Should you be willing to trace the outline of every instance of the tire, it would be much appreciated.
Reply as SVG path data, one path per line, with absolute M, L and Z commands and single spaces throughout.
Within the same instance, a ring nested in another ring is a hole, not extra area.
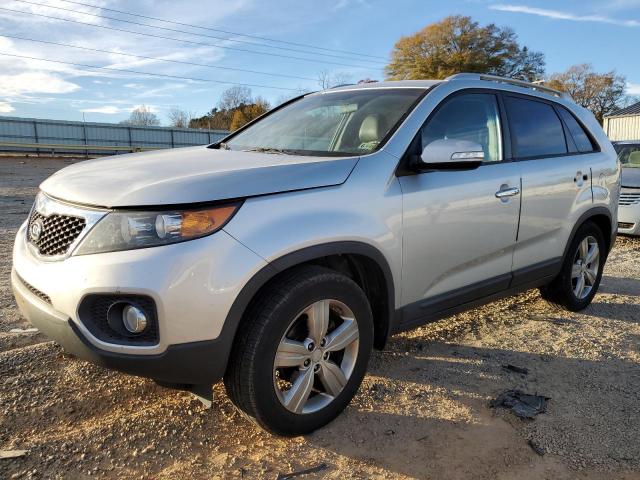
M 560 272 L 556 278 L 549 284 L 540 289 L 542 297 L 554 307 L 574 312 L 580 311 L 589 305 L 597 292 L 601 279 L 606 259 L 606 253 L 603 233 L 597 225 L 591 222 L 585 222 L 577 231 L 569 247 Z M 578 264 L 579 259 L 584 264 L 584 258 L 585 244 L 589 253 L 593 245 L 597 246 L 597 258 L 593 258 L 591 262 L 584 265 Z M 580 269 L 585 288 L 582 292 L 579 292 L 579 280 L 576 276 Z M 598 266 L 594 266 L 596 259 Z
M 304 265 L 278 277 L 253 301 L 240 327 L 233 346 L 224 380 L 226 390 L 233 403 L 245 414 L 266 430 L 274 434 L 288 436 L 307 434 L 327 424 L 340 414 L 354 396 L 364 377 L 373 344 L 373 318 L 367 297 L 356 283 L 344 275 L 320 266 Z M 319 336 L 320 331 L 328 332 Z

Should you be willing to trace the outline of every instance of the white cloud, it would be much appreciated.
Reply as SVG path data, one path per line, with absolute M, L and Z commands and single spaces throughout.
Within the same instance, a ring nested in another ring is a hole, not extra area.
M 153 105 L 145 105 L 140 104 L 136 105 L 121 106 L 113 105 L 107 105 L 92 107 L 84 108 L 80 109 L 81 112 L 88 113 L 96 113 L 110 115 L 118 114 L 123 113 L 129 113 L 139 108 L 144 106 L 147 110 L 153 113 L 159 113 L 159 108 Z M 77 105 L 78 102 L 72 102 Z
M 159 86 L 155 88 L 148 88 L 136 94 L 135 97 L 140 99 L 158 97 L 172 97 L 177 90 L 184 89 L 187 85 L 184 83 L 168 83 Z
M 165 39 L 110 30 L 102 27 L 112 27 L 182 38 L 186 36 L 146 29 L 81 14 L 87 12 L 120 17 L 112 12 L 65 3 L 58 0 L 47 0 L 46 4 L 68 8 L 74 11 L 59 11 L 39 5 L 7 4 L 8 8 L 53 16 L 96 25 L 90 26 L 23 14 L 0 11 L 0 33 L 24 37 L 16 40 L 0 36 L 0 51 L 8 56 L 0 55 L 0 104 L 2 109 L 15 108 L 18 115 L 28 108 L 36 116 L 48 114 L 49 110 L 68 111 L 68 116 L 76 118 L 82 108 L 89 114 L 126 115 L 139 103 L 153 102 L 156 111 L 165 112 L 170 105 L 202 102 L 195 87 L 204 89 L 209 102 L 224 87 L 184 81 L 169 76 L 217 79 L 230 82 L 253 82 L 281 86 L 278 79 L 253 79 L 242 73 L 210 69 L 189 64 L 189 62 L 225 66 L 226 57 L 234 65 L 238 60 L 229 51 L 205 44 L 241 47 L 229 41 L 188 36 L 194 43 L 169 42 Z M 235 19 L 239 13 L 247 18 L 237 30 L 283 38 L 282 25 L 264 20 L 261 15 L 245 15 L 245 13 L 266 12 L 275 15 L 275 9 L 270 5 L 266 7 L 254 0 L 226 0 L 216 3 L 216 9 L 203 9 L 201 0 L 123 2 L 119 0 L 91 0 L 91 4 L 127 10 L 122 6 L 131 4 L 131 9 L 137 13 L 201 25 L 241 25 Z M 72 63 L 133 70 L 168 75 L 164 78 L 133 73 L 93 69 Z M 331 0 L 331 4 L 346 8 L 368 4 L 369 0 Z M 110 53 L 32 42 L 24 38 L 34 38 L 92 49 L 109 51 Z M 117 54 L 118 52 L 171 60 L 177 63 Z M 146 20 L 140 22 L 181 29 L 174 25 Z M 210 33 L 216 36 L 236 38 L 233 34 Z M 252 56 L 245 61 L 260 63 L 260 58 Z M 272 70 L 256 64 L 256 70 Z M 280 71 L 280 65 L 273 65 L 273 71 Z M 301 24 L 296 22 L 293 30 L 299 29 Z M 193 29 L 195 34 L 208 32 Z M 36 105 L 27 108 L 26 103 Z M 497 2 L 514 0 L 492 0 Z
M 74 92 L 80 88 L 77 84 L 65 80 L 56 75 L 43 72 L 25 72 L 17 74 L 6 74 L 0 75 L 0 92 L 7 97 L 19 96 L 25 94 L 35 94 L 39 93 L 58 94 L 62 94 Z
M 559 20 L 564 20 L 580 22 L 589 22 L 602 23 L 628 27 L 640 27 L 640 21 L 631 19 L 629 20 L 616 19 L 602 15 L 581 15 L 563 11 L 539 8 L 522 5 L 500 4 L 489 5 L 490 9 L 499 11 L 528 14 L 538 16 Z
M 640 97 L 640 83 L 637 83 L 627 82 L 626 87 L 626 91 L 627 95 L 639 95 Z
M 332 9 L 333 10 L 339 10 L 344 8 L 350 6 L 355 3 L 358 6 L 363 6 L 367 7 L 369 6 L 365 0 L 337 0 Z
M 15 109 L 10 103 L 6 102 L 0 102 L 0 113 L 4 113 L 4 114 L 13 112 Z
M 47 3 L 52 7 L 58 8 L 50 8 L 43 4 L 42 5 L 21 3 L 10 5 L 2 5 L 18 11 L 29 12 L 37 15 L 30 15 L 17 13 L 3 12 L 2 15 L 9 18 L 13 17 L 21 20 L 29 19 L 30 22 L 47 23 L 54 23 L 59 21 L 49 17 L 55 17 L 67 19 L 93 24 L 103 24 L 103 19 L 90 15 L 96 13 L 95 9 L 88 8 L 83 6 L 73 5 L 55 0 Z M 93 1 L 92 4 L 100 6 L 104 6 L 106 2 L 100 1 Z
M 110 105 L 104 105 L 106 106 L 81 109 L 81 112 L 90 113 L 98 113 L 111 115 L 112 114 L 117 114 L 128 110 L 126 109 L 122 109 L 116 106 Z

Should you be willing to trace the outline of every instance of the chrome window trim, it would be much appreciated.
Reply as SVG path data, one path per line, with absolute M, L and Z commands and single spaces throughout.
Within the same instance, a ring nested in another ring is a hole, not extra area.
M 29 239 L 29 228 L 25 229 L 25 238 L 27 246 L 31 254 L 38 259 L 45 262 L 54 262 L 63 260 L 71 256 L 76 248 L 89 232 L 110 210 L 86 207 L 82 207 L 55 199 L 47 195 L 43 192 L 39 192 L 32 207 L 29 214 L 28 223 L 33 215 L 34 210 L 44 216 L 49 216 L 54 214 L 72 216 L 83 218 L 86 223 L 85 227 L 75 240 L 70 245 L 65 253 L 51 256 L 41 255 L 36 246 L 31 243 Z

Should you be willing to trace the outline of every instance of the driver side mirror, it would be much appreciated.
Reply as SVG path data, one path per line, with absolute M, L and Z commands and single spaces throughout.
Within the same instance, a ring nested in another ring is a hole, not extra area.
M 420 169 L 472 169 L 478 167 L 484 160 L 484 154 L 483 147 L 478 143 L 470 141 L 457 139 L 441 139 L 430 142 L 424 149 L 417 162 Z

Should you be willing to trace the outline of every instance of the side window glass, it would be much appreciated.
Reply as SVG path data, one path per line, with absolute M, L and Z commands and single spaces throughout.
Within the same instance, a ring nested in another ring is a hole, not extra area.
M 552 106 L 542 102 L 515 97 L 506 96 L 505 100 L 514 142 L 514 154 L 516 158 L 522 158 L 553 155 L 567 154 L 567 146 L 561 121 Z
M 498 104 L 495 95 L 480 93 L 478 94 L 465 94 L 454 97 L 441 106 L 428 122 L 421 130 L 422 148 L 435 140 L 444 139 L 458 139 L 472 141 L 481 145 L 484 151 L 485 162 L 493 162 L 502 160 L 502 144 Z
M 574 140 L 574 141 L 579 152 L 590 152 L 594 151 L 594 147 L 589 137 L 581 125 L 577 121 L 573 115 L 563 107 L 558 107 L 561 116 Z

